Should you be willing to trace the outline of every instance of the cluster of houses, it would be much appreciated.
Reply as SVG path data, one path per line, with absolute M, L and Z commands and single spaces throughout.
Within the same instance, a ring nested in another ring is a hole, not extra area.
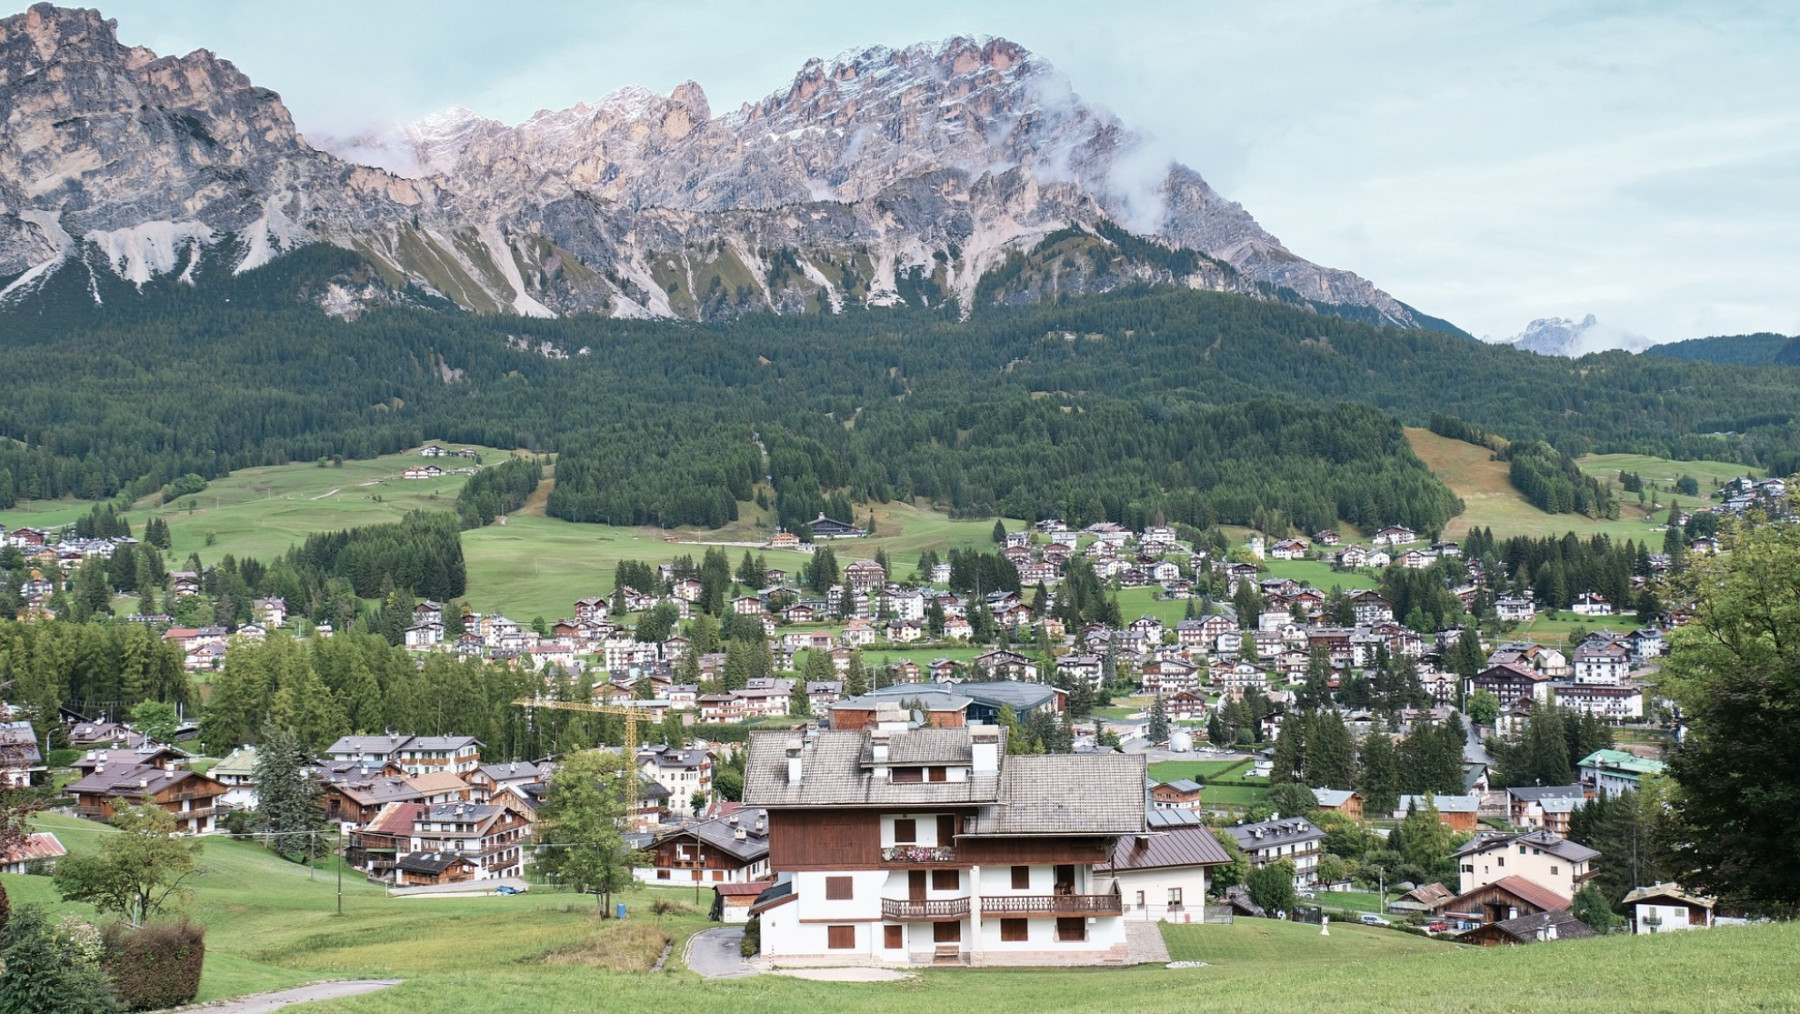
M 90 559 L 107 560 L 122 547 L 135 547 L 140 540 L 127 536 L 96 538 L 78 537 L 66 532 L 22 526 L 10 530 L 0 525 L 0 544 L 18 549 L 30 570 L 20 583 L 21 619 L 53 619 L 56 615 L 49 602 L 61 583 L 68 581 L 76 569 Z
M 1534 704 L 1549 704 L 1613 722 L 1641 720 L 1649 713 L 1653 697 L 1645 680 L 1658 657 L 1667 651 L 1667 641 L 1661 629 L 1640 628 L 1624 634 L 1602 629 L 1587 635 L 1568 655 L 1552 647 L 1526 642 L 1500 644 L 1488 658 L 1488 667 L 1468 681 L 1468 692 L 1484 691 L 1492 694 L 1503 704 L 1496 730 L 1503 736 L 1520 732 Z

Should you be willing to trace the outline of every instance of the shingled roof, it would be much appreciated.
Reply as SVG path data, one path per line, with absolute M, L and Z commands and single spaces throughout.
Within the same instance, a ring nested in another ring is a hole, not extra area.
M 962 780 L 899 782 L 884 776 L 873 756 L 870 730 L 828 730 L 810 734 L 804 741 L 787 733 L 753 734 L 746 763 L 744 799 L 748 805 L 779 808 L 969 805 L 979 808 L 965 825 L 965 836 L 1112 835 L 1143 831 L 1145 762 L 1141 756 L 1114 754 L 1009 756 L 1005 753 L 1004 736 L 996 746 L 998 773 L 970 773 Z M 972 768 L 972 741 L 978 726 L 955 729 L 920 729 L 888 733 L 888 765 L 902 767 L 926 764 Z M 801 779 L 789 780 L 788 752 L 791 745 L 799 749 Z
M 862 731 L 819 731 L 803 753 L 801 782 L 789 782 L 786 749 L 789 733 L 753 733 L 746 762 L 744 800 L 747 804 L 768 807 L 922 805 L 972 804 L 995 801 L 999 790 L 998 775 L 973 776 L 962 782 L 900 783 L 874 777 L 864 763 L 868 736 Z M 926 730 L 916 730 L 894 736 L 893 742 Z

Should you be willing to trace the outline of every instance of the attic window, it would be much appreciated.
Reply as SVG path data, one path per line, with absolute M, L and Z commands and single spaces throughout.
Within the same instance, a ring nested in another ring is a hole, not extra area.
M 920 768 L 893 768 L 891 774 L 892 781 L 898 783 L 919 783 L 924 781 L 924 770 Z

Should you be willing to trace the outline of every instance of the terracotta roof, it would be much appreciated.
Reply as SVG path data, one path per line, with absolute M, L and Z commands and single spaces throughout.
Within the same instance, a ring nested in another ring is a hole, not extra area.
M 364 830 L 368 833 L 391 835 L 410 835 L 417 815 L 426 808 L 423 804 L 412 802 L 388 803 L 366 826 Z
M 747 883 L 721 883 L 713 885 L 714 892 L 723 897 L 745 897 L 756 898 L 773 885 L 771 881 L 758 881 Z
M 29 835 L 20 846 L 0 857 L 0 864 L 12 864 L 42 859 L 57 858 L 66 855 L 67 851 L 55 834 L 50 832 L 36 832 Z
M 1207 826 L 1179 827 L 1162 833 L 1123 836 L 1118 839 L 1110 861 L 1100 868 L 1126 870 L 1219 865 L 1230 863 L 1230 858 Z
M 1544 911 L 1552 911 L 1569 908 L 1571 900 L 1549 889 L 1518 875 L 1510 875 L 1456 897 L 1445 904 L 1446 909 L 1459 912 L 1466 899 L 1479 892 L 1498 888 L 1511 894 L 1530 905 Z
M 434 771 L 411 777 L 407 779 L 415 788 L 428 794 L 434 794 L 442 792 L 460 792 L 468 790 L 468 786 L 461 776 L 449 771 Z

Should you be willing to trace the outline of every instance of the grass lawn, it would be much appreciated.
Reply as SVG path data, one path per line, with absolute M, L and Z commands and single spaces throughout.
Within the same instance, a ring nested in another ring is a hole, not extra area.
M 1267 793 L 1266 787 L 1258 787 L 1227 785 L 1205 785 L 1200 794 L 1200 803 L 1210 805 L 1247 808 L 1260 802 Z
M 1360 912 L 1381 913 L 1382 908 L 1380 894 L 1373 892 L 1341 891 L 1318 892 L 1315 902 L 1323 907 L 1346 909 Z M 1397 921 L 1397 917 L 1389 916 Z
M 1728 480 L 1746 475 L 1760 477 L 1764 474 L 1763 470 L 1735 463 L 1702 460 L 1681 461 L 1645 455 L 1629 454 L 1590 454 L 1577 459 L 1577 465 L 1584 473 L 1616 482 L 1620 471 L 1634 472 L 1649 482 L 1669 487 L 1682 475 L 1691 476 L 1699 482 L 1703 494 L 1710 493 L 1715 486 Z M 1666 493 L 1661 497 L 1666 504 L 1668 497 Z
M 343 463 L 342 467 L 319 467 L 314 463 L 246 468 L 210 483 L 205 491 L 156 507 L 154 495 L 139 501 L 126 515 L 138 535 L 149 517 L 161 516 L 171 528 L 171 558 L 176 566 L 193 552 L 209 565 L 228 553 L 240 558 L 248 556 L 269 560 L 312 533 L 391 522 L 413 510 L 450 510 L 467 476 L 453 474 L 434 479 L 406 480 L 399 476 L 409 466 L 431 463 L 448 470 L 475 464 L 464 458 L 424 458 L 413 452 Z M 90 511 L 94 504 L 83 501 L 31 501 L 0 513 L 0 523 L 10 528 L 22 525 L 51 526 L 72 522 Z M 506 451 L 480 447 L 485 465 L 506 460 Z M 206 546 L 207 532 L 214 533 L 214 545 Z
M 1580 616 L 1562 611 L 1554 619 L 1541 614 L 1528 623 L 1519 624 L 1506 638 L 1528 640 L 1559 646 L 1564 645 L 1573 631 L 1577 628 L 1590 632 L 1603 628 L 1619 631 L 1628 631 L 1635 626 L 1635 617 L 1629 614 L 1607 617 Z
M 469 577 L 468 601 L 477 611 L 501 611 L 523 622 L 540 615 L 550 619 L 566 616 L 576 598 L 610 593 L 617 563 L 633 559 L 654 565 L 685 555 L 698 561 L 708 549 L 707 542 L 764 540 L 772 533 L 729 528 L 714 532 L 579 524 L 521 513 L 506 523 L 464 533 L 463 542 Z M 938 512 L 897 504 L 875 505 L 876 536 L 830 543 L 841 567 L 856 559 L 872 559 L 878 550 L 886 550 L 891 566 L 903 577 L 916 569 L 918 558 L 927 549 L 936 549 L 942 558 L 952 546 L 975 545 L 991 549 L 993 521 L 954 521 Z M 747 546 L 724 546 L 734 568 L 746 549 L 791 574 L 804 570 L 810 556 L 797 552 L 767 552 Z M 953 653 L 925 653 L 925 660 Z M 1008 521 L 1008 528 L 1018 529 L 1024 522 Z M 919 653 L 895 651 L 895 658 Z
M 1330 564 L 1320 561 L 1296 560 L 1267 560 L 1263 563 L 1271 577 L 1288 578 L 1327 593 L 1335 586 L 1347 590 L 1370 589 L 1379 588 L 1379 574 L 1367 570 L 1345 571 L 1334 570 Z
M 345 879 L 344 916 L 336 916 L 334 876 L 281 862 L 251 843 L 208 840 L 188 913 L 209 928 L 202 998 L 214 998 L 332 978 L 371 976 L 404 978 L 402 986 L 362 997 L 295 1008 L 313 1014 L 425 1014 L 505 1009 L 522 1014 L 593 1009 L 705 1014 L 830 1010 L 844 1014 L 893 1010 L 901 1004 L 927 1010 L 979 1010 L 1001 1014 L 1052 1011 L 1236 1011 L 1252 1005 L 1302 1010 L 1367 1011 L 1782 1010 L 1800 1007 L 1800 988 L 1789 972 L 1800 938 L 1800 926 L 1788 924 L 1687 934 L 1611 938 L 1511 949 L 1466 948 L 1387 930 L 1338 924 L 1323 938 L 1313 926 L 1247 919 L 1228 925 L 1163 926 L 1173 958 L 1207 962 L 1202 968 L 924 970 L 903 983 L 824 983 L 772 975 L 729 981 L 704 981 L 681 965 L 682 943 L 707 922 L 692 912 L 658 918 L 646 915 L 653 895 L 692 904 L 691 892 L 635 892 L 625 897 L 635 915 L 623 923 L 598 922 L 589 899 L 537 889 L 519 898 L 395 899 L 357 877 Z M 58 903 L 48 877 L 0 876 L 15 904 L 42 903 L 88 916 L 88 907 Z M 108 829 L 52 814 L 37 819 L 77 852 L 91 849 Z M 666 935 L 674 940 L 670 961 L 661 974 L 608 969 L 647 967 Z
M 1510 484 L 1508 464 L 1493 460 L 1489 449 L 1444 437 L 1422 428 L 1406 428 L 1406 434 L 1414 450 L 1424 463 L 1465 502 L 1465 511 L 1445 525 L 1444 538 L 1459 539 L 1473 527 L 1492 528 L 1496 537 L 1560 535 L 1572 531 L 1583 537 L 1598 533 L 1641 539 L 1656 528 L 1636 502 L 1624 501 L 1620 520 L 1597 520 L 1574 514 L 1549 514 L 1536 508 Z
M 1247 759 L 1233 760 L 1191 761 L 1160 761 L 1148 765 L 1148 775 L 1162 783 L 1186 778 L 1199 780 L 1204 784 L 1210 779 L 1229 775 L 1242 769 L 1247 770 L 1251 762 Z

